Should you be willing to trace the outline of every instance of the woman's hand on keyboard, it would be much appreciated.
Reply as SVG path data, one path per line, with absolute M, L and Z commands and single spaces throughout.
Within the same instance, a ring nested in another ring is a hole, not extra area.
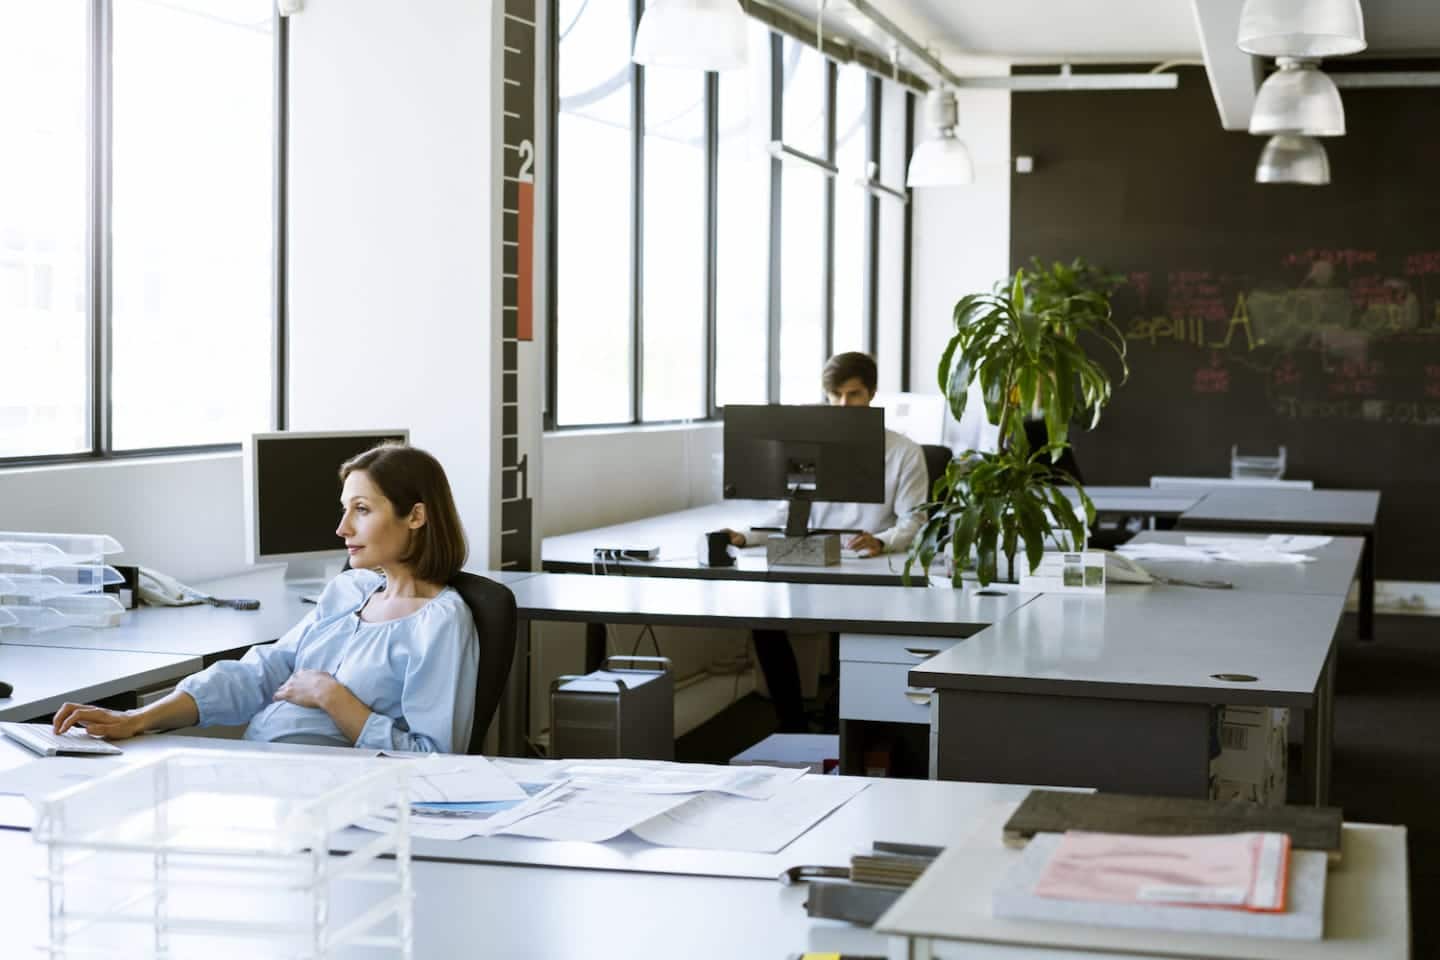
M 145 731 L 145 721 L 143 717 L 127 712 L 74 703 L 65 703 L 55 715 L 52 728 L 56 734 L 63 734 L 77 725 L 90 734 L 109 740 L 127 739 Z

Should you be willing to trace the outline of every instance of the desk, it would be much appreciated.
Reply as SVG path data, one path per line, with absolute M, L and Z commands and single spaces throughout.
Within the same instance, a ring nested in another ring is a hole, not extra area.
M 1203 491 L 1194 492 L 1169 490 L 1157 490 L 1149 487 L 1129 486 L 1097 486 L 1082 487 L 1094 504 L 1097 515 L 1140 516 L 1155 518 L 1175 519 L 1195 506 L 1206 496 Z M 1079 499 L 1070 488 L 1064 488 L 1072 502 L 1078 505 Z
M 1335 632 L 1344 604 L 1339 596 L 1275 595 L 1178 587 L 1116 585 L 1103 598 L 1043 594 L 997 623 L 909 671 L 911 685 L 935 688 L 936 773 L 941 778 L 998 782 L 1050 782 L 1120 792 L 1207 797 L 1211 704 L 1236 704 L 1306 709 L 1308 749 L 1316 803 L 1325 803 L 1329 773 Z M 1251 675 L 1256 682 L 1226 682 L 1213 674 Z
M 534 621 L 591 622 L 770 629 L 959 638 L 971 635 L 1027 601 L 1033 595 L 1008 592 L 989 597 L 970 590 L 676 579 L 600 577 L 565 574 L 542 574 L 511 585 L 517 600 L 519 627 L 517 658 L 499 708 L 500 754 L 521 756 L 528 689 L 529 622 Z
M 1312 562 L 1296 564 L 1242 564 L 1214 561 L 1209 562 L 1145 558 L 1138 561 L 1145 568 L 1163 576 L 1195 581 L 1218 579 L 1232 583 L 1235 591 L 1275 594 L 1310 594 L 1346 597 L 1357 574 L 1363 549 L 1363 539 L 1356 537 L 1336 537 L 1330 544 L 1304 553 L 1315 558 Z M 1187 536 L 1206 535 L 1203 530 L 1174 530 L 1170 531 L 1144 531 L 1129 542 L 1185 545 Z M 1211 532 L 1215 536 L 1263 541 L 1264 536 L 1237 533 Z M 1126 589 L 1119 585 L 1112 585 L 1112 589 Z
M 14 693 L 10 698 L 0 699 L 0 721 L 24 721 L 50 715 L 67 701 L 92 701 L 176 681 L 202 668 L 199 658 L 172 654 L 88 650 L 65 647 L 21 647 L 0 643 L 0 678 L 13 685 Z
M 734 567 L 710 567 L 699 564 L 696 553 L 697 540 L 703 533 L 724 528 L 744 528 L 749 522 L 761 520 L 769 504 L 753 501 L 722 501 L 722 502 L 620 524 L 545 538 L 542 543 L 542 565 L 545 572 L 593 574 L 592 552 L 596 547 L 637 546 L 659 546 L 659 560 L 609 563 L 610 572 L 634 576 L 737 580 L 767 580 L 800 583 L 840 583 L 901 586 L 904 555 L 843 559 L 840 564 L 824 567 L 788 565 L 769 566 L 762 547 L 741 549 Z
M 244 597 L 261 601 L 258 611 L 239 611 L 207 605 L 179 607 L 141 607 L 126 613 L 121 625 L 109 628 L 72 628 L 36 633 L 13 631 L 3 635 L 6 646 L 37 647 L 175 654 L 201 658 L 202 666 L 241 654 L 252 646 L 275 641 L 315 607 L 300 601 L 300 590 L 285 586 L 282 567 L 274 566 L 197 584 L 195 588 L 222 598 Z
M 1277 490 L 1240 486 L 1234 489 L 1214 490 L 1179 518 L 1177 526 L 1194 530 L 1237 530 L 1363 536 L 1364 544 L 1361 560 L 1358 634 L 1362 640 L 1374 640 L 1375 542 L 1380 492 L 1364 490 Z

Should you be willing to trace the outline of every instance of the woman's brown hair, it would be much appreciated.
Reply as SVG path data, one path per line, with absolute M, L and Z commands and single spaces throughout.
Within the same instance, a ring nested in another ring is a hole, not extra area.
M 362 471 L 390 502 L 397 516 L 405 517 L 418 502 L 425 505 L 426 523 L 414 532 L 409 548 L 401 558 L 421 581 L 445 584 L 463 567 L 468 555 L 468 546 L 446 475 L 438 460 L 423 449 L 388 441 L 347 460 L 339 469 L 342 484 L 354 471 Z

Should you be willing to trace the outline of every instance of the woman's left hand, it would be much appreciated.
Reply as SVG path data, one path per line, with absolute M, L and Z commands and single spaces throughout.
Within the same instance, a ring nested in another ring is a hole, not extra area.
M 326 709 L 334 691 L 341 686 L 331 674 L 316 670 L 298 670 L 277 689 L 273 696 L 274 701 L 287 701 L 303 707 Z

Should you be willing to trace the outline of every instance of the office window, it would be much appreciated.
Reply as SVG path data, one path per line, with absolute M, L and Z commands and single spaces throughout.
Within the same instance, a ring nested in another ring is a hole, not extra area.
M 771 78 L 770 63 L 770 31 L 752 21 L 749 38 L 749 65 L 743 74 L 722 74 L 719 81 L 716 379 L 717 404 L 766 402 L 767 396 L 768 283 L 770 176 L 770 157 L 766 150 L 770 125 Z
M 879 219 L 877 238 L 877 342 L 875 346 L 881 389 L 895 391 L 903 389 L 903 364 L 909 361 L 903 356 L 903 317 L 906 206 L 886 196 L 878 200 Z M 880 154 L 878 175 L 882 184 L 903 192 L 908 158 L 906 147 L 906 120 L 909 98 L 904 88 L 890 81 L 881 81 L 880 118 Z M 912 389 L 930 392 L 935 390 L 933 374 L 929 369 L 927 361 L 926 375 L 911 382 Z
M 630 47 L 632 32 L 629 0 L 561 0 L 556 28 L 559 45 L 557 149 L 557 249 L 556 422 L 562 424 L 629 422 L 632 418 L 631 230 L 632 130 Z
M 701 71 L 653 68 L 646 71 L 644 115 L 642 313 L 643 348 L 642 419 L 664 421 L 707 416 L 705 340 L 706 291 L 705 284 L 706 230 L 706 113 L 705 76 Z
M 780 255 L 780 403 L 813 403 L 821 401 L 820 374 L 825 359 L 827 178 L 817 169 L 798 163 L 787 163 L 782 170 L 781 250 Z M 818 158 L 826 159 L 827 61 L 812 48 L 788 38 L 784 41 L 782 101 L 784 141 L 787 145 Z
M 0 6 L 0 227 L 0 458 L 75 453 L 89 449 L 89 327 L 87 230 L 87 69 L 88 3 L 83 0 L 50 0 L 44 3 L 11 3 Z
M 867 102 L 868 72 L 849 64 L 839 69 L 836 93 L 836 163 L 839 168 L 835 189 L 833 353 L 868 350 L 868 248 L 865 235 L 870 195 L 855 182 L 864 178 L 869 134 Z
M 235 442 L 271 423 L 274 105 L 271 0 L 211 0 L 203 5 L 184 6 L 158 0 L 113 0 L 113 242 L 112 295 L 113 444 L 116 450 Z

